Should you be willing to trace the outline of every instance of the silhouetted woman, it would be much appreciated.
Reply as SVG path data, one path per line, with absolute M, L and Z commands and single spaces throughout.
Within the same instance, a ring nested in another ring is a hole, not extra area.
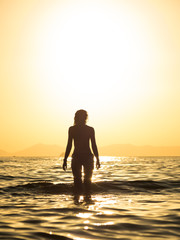
M 93 152 L 96 158 L 96 165 L 97 169 L 100 168 L 100 164 L 97 146 L 96 144 L 95 135 L 94 129 L 91 127 L 86 125 L 86 123 L 88 115 L 86 111 L 84 110 L 79 110 L 75 113 L 74 122 L 74 126 L 69 127 L 68 137 L 68 141 L 65 154 L 63 165 L 63 169 L 66 170 L 67 166 L 67 159 L 71 150 L 72 146 L 72 142 L 74 141 L 74 151 L 72 155 L 72 164 L 71 162 L 72 171 L 74 178 L 74 193 L 77 194 L 81 194 L 82 192 L 82 166 L 84 170 L 84 180 L 85 194 L 89 194 L 90 193 L 92 173 L 93 173 L 94 163 L 93 159 L 94 157 L 91 151 L 90 146 L 90 140 Z

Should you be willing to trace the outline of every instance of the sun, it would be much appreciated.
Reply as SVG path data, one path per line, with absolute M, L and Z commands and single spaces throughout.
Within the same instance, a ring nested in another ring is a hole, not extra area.
M 102 4 L 102 1 L 92 2 L 84 2 L 81 1 L 65 5 L 63 9 L 55 8 L 48 13 L 41 26 L 37 26 L 38 44 L 39 57 L 37 61 L 38 69 L 40 76 L 38 83 L 43 88 L 42 95 L 48 101 L 47 106 L 51 106 L 58 102 L 67 101 L 63 103 L 70 112 L 80 108 L 84 108 L 96 114 L 101 110 L 101 114 L 109 109 L 110 111 L 118 105 L 123 105 L 122 111 L 128 107 L 129 102 L 137 104 L 138 97 L 142 92 L 141 76 L 142 68 L 147 62 L 148 57 L 145 36 L 140 25 L 138 17 L 127 13 L 122 9 L 117 11 L 116 7 L 109 2 Z

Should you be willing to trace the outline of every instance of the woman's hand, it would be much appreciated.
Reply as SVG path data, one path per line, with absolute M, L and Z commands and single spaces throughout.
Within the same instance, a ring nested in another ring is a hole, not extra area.
M 64 160 L 63 165 L 62 167 L 65 172 L 67 168 L 67 160 Z
M 100 167 L 100 163 L 98 158 L 96 161 L 96 168 L 99 169 Z

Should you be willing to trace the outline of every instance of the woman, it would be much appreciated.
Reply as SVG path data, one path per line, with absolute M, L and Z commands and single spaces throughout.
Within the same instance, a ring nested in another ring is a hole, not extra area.
M 72 171 L 74 178 L 74 188 L 75 194 L 81 194 L 82 192 L 82 166 L 84 170 L 84 181 L 85 193 L 88 194 L 90 193 L 91 184 L 91 180 L 94 166 L 93 155 L 90 148 L 90 140 L 93 152 L 96 158 L 96 166 L 98 170 L 100 168 L 100 164 L 98 151 L 95 138 L 95 133 L 93 128 L 89 126 L 86 125 L 86 123 L 88 115 L 86 111 L 84 110 L 79 110 L 75 113 L 74 122 L 74 126 L 69 127 L 68 140 L 65 155 L 63 163 L 63 169 L 66 170 L 67 166 L 67 159 L 71 150 L 72 146 L 72 141 L 74 141 L 74 151 L 72 155 L 72 164 L 71 162 Z

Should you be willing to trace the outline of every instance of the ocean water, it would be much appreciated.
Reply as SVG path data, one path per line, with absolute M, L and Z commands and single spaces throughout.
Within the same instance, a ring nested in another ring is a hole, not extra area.
M 101 157 L 101 168 L 98 170 L 94 170 L 93 178 L 92 193 L 91 198 L 80 197 L 79 202 L 75 201 L 72 192 L 72 186 L 73 180 L 70 165 L 70 158 L 68 164 L 69 169 L 65 172 L 61 169 L 62 163 L 62 159 L 47 157 L 0 157 L 0 239 L 18 240 L 27 239 L 33 240 L 37 239 L 58 240 L 73 239 L 77 240 L 90 239 L 106 239 L 110 240 L 117 239 L 129 240 L 154 239 L 180 239 L 180 157 Z

